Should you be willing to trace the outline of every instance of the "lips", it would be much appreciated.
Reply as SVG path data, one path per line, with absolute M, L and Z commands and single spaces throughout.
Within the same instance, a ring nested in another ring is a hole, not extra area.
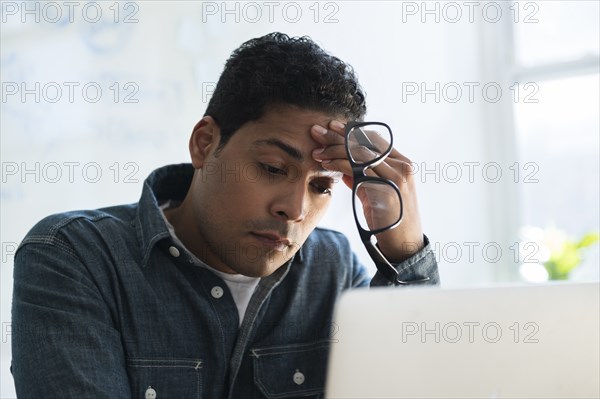
M 281 251 L 292 245 L 291 244 L 290 240 L 277 234 L 273 232 L 251 232 L 251 235 L 264 246 L 272 248 Z

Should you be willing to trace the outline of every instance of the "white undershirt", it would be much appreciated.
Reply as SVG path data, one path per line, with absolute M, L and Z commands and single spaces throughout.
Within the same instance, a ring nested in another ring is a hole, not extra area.
M 261 278 L 247 276 L 240 274 L 232 274 L 226 273 L 210 268 L 210 270 L 224 280 L 231 292 L 233 298 L 238 310 L 239 320 L 239 325 L 241 325 L 249 302 Z
M 206 268 L 224 280 L 231 293 L 237 308 L 239 317 L 239 325 L 241 326 L 248 304 L 260 280 L 260 277 L 251 277 L 240 274 L 231 274 L 222 272 L 211 267 L 203 262 L 187 249 L 175 233 L 174 228 L 165 216 L 164 211 L 171 208 L 171 201 L 168 201 L 160 206 L 161 212 L 170 233 L 174 241 L 189 253 L 195 263 Z

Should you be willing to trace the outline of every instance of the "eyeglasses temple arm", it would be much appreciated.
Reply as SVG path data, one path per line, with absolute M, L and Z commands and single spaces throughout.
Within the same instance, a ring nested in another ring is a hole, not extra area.
M 363 242 L 368 252 L 374 261 L 376 266 L 378 270 L 388 281 L 392 282 L 397 285 L 395 281 L 398 281 L 398 272 L 389 262 L 377 247 L 370 241 Z
M 399 275 L 398 271 L 394 268 L 381 252 L 378 247 L 369 241 L 363 242 L 369 254 L 374 261 L 378 270 L 388 281 L 392 282 L 395 286 L 402 285 L 411 285 L 416 284 L 423 283 L 430 280 L 430 278 L 426 277 L 422 279 L 407 281 L 400 280 L 398 277 Z

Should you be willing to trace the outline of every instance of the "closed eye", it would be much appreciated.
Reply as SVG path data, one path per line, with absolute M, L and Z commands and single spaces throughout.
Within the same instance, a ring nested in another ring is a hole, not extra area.
M 278 168 L 267 164 L 262 164 L 261 162 L 261 167 L 268 173 L 274 175 L 284 175 L 284 177 L 287 173 L 287 171 L 283 169 Z
M 324 179 L 319 178 L 314 180 L 310 184 L 311 188 L 319 195 L 332 195 L 332 186 L 334 182 L 333 180 L 328 178 Z M 268 164 L 263 163 L 259 163 L 260 167 L 271 176 L 277 177 L 282 176 L 287 176 L 290 178 L 294 178 L 289 173 L 287 169 L 279 168 L 275 166 Z
M 319 182 L 312 182 L 311 185 L 315 191 L 319 194 L 326 195 L 331 195 L 332 191 L 330 184 L 323 184 Z

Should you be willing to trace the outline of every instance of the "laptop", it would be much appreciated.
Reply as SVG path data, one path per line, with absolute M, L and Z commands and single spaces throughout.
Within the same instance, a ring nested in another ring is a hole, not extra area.
M 354 290 L 344 293 L 336 305 L 326 387 L 326 398 L 600 398 L 600 283 L 565 283 L 461 289 L 427 288 Z

